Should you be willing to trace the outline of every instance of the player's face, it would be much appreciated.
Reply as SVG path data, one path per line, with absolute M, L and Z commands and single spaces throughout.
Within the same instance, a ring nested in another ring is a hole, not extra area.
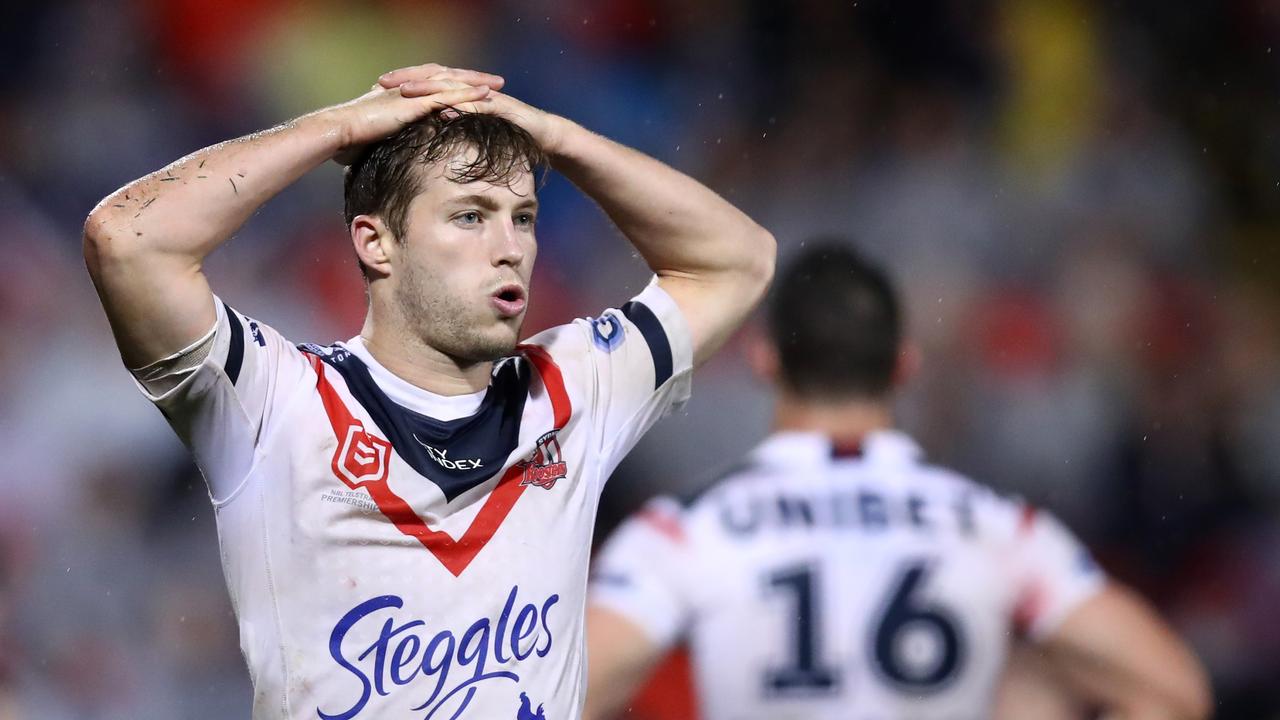
M 397 269 L 396 300 L 411 328 L 427 345 L 457 359 L 476 362 L 496 359 L 514 352 L 529 298 L 529 282 L 536 253 L 535 223 L 537 210 L 534 177 L 525 172 L 509 185 L 494 185 L 483 181 L 461 184 L 445 178 L 444 163 L 424 167 L 424 190 L 416 196 L 408 209 L 405 240 Z

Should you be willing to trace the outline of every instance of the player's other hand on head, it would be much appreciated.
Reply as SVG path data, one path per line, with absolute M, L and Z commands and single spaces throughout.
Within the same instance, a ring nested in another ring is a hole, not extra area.
M 472 112 L 481 111 L 475 104 L 503 85 L 505 81 L 499 76 L 477 71 L 448 68 L 433 63 L 394 71 L 383 75 L 370 91 L 353 100 L 318 112 L 331 121 L 341 147 L 333 158 L 344 165 L 355 161 L 364 146 L 392 135 L 405 126 L 435 112 L 448 108 L 458 108 Z M 412 79 L 414 92 L 405 92 L 402 88 L 403 83 L 388 84 L 384 79 L 397 77 Z
M 500 90 L 506 82 L 501 76 L 480 71 L 458 68 L 451 68 L 433 63 L 391 70 L 379 77 L 377 86 L 389 90 L 409 84 L 418 84 L 430 81 L 450 81 L 471 86 L 486 86 L 493 90 Z M 413 96 L 416 94 L 407 92 L 405 96 Z M 420 96 L 425 93 L 415 93 Z
M 459 81 L 479 81 L 483 78 L 495 78 L 500 82 L 489 86 L 491 91 L 482 99 L 455 107 L 461 110 L 499 115 L 515 123 L 528 132 L 548 154 L 555 155 L 560 145 L 566 121 L 562 118 L 527 104 L 509 95 L 499 92 L 502 86 L 502 78 L 472 71 L 450 71 L 449 77 Z M 433 83 L 440 75 L 432 75 L 430 69 L 437 66 L 418 66 L 385 73 L 379 80 L 380 86 L 387 89 L 398 88 L 405 97 L 424 97 L 434 91 Z

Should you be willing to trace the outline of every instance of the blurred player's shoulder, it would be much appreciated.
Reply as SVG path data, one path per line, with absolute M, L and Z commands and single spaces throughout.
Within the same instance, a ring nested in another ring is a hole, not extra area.
M 843 447 L 818 434 L 782 432 L 766 438 L 755 449 L 682 497 L 665 496 L 648 503 L 636 516 L 680 528 L 683 538 L 735 542 L 798 532 L 852 532 L 875 536 L 883 533 L 946 537 L 1000 545 L 1017 539 L 1039 513 L 1019 499 L 1002 496 L 988 486 L 947 467 L 931 464 L 916 442 L 900 431 L 880 431 L 867 436 L 863 442 Z

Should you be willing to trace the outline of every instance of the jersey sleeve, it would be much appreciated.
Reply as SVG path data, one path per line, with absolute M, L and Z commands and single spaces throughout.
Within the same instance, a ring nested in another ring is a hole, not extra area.
M 608 309 L 595 318 L 580 319 L 533 336 L 528 343 L 543 346 L 561 368 L 567 384 L 576 385 L 586 402 L 595 445 L 601 460 L 601 478 L 607 478 L 648 429 L 664 415 L 682 406 L 689 398 L 692 369 L 692 344 L 688 327 L 677 304 L 655 281 L 636 297 L 618 309 Z
M 307 370 L 300 351 L 269 326 L 240 314 L 215 296 L 217 320 L 209 333 L 190 347 L 147 367 L 130 371 L 141 392 L 158 407 L 183 442 L 189 447 L 209 486 L 210 495 L 216 504 L 229 500 L 250 470 L 259 444 L 282 401 L 280 389 L 293 386 L 289 381 Z
M 665 649 L 677 641 L 693 616 L 694 596 L 691 585 L 692 549 L 683 527 L 680 506 L 673 500 L 660 498 L 652 501 L 621 525 L 603 546 L 593 563 L 589 591 L 589 601 L 593 606 L 606 608 L 621 615 L 639 627 L 658 648 Z
M 1105 575 L 1094 561 L 1086 547 L 1059 521 L 1048 513 L 1024 506 L 1018 528 L 1017 549 L 1019 574 L 1018 601 L 1015 611 L 1015 625 L 1031 639 L 1037 641 L 1045 639 L 1057 629 L 1069 614 L 1100 591 L 1106 582 Z

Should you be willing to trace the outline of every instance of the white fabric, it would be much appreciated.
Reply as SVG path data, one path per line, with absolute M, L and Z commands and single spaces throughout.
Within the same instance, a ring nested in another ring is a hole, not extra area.
M 1073 610 L 1099 590 L 1105 580 L 1082 547 L 1054 518 L 1003 498 L 954 473 L 924 464 L 918 446 L 901 432 L 879 432 L 865 439 L 861 456 L 834 458 L 829 440 L 819 435 L 785 433 L 768 438 L 742 465 L 686 509 L 666 498 L 650 503 L 606 541 L 593 569 L 590 602 L 626 616 L 663 649 L 682 639 L 689 641 L 702 716 L 705 720 L 767 718 L 860 718 L 930 720 L 975 720 L 989 716 L 993 690 L 1011 637 L 1021 622 L 1032 638 L 1044 638 Z
M 202 365 L 213 349 L 216 335 L 216 327 L 211 327 L 204 336 L 178 352 L 138 369 L 130 369 L 131 374 L 149 396 L 160 396 L 173 389 Z
M 486 507 L 506 469 L 535 456 L 539 440 L 553 428 L 553 408 L 546 385 L 528 359 L 533 378 L 520 422 L 519 443 L 490 479 L 447 502 L 440 488 L 413 470 L 394 450 L 378 456 L 385 435 L 355 398 L 335 368 L 324 365 L 325 378 L 367 436 L 338 437 L 317 388 L 317 373 L 306 355 L 265 324 L 227 312 L 220 300 L 213 348 L 198 370 L 163 394 L 149 394 L 196 456 L 215 504 L 224 569 L 240 626 L 240 637 L 255 689 L 253 718 L 516 718 L 526 697 L 531 714 L 542 704 L 546 718 L 571 719 L 580 713 L 585 681 L 582 625 L 588 556 L 599 493 L 610 471 L 650 425 L 688 397 L 692 359 L 689 331 L 673 300 L 654 284 L 635 298 L 655 314 L 671 348 L 673 376 L 655 389 L 655 361 L 640 330 L 617 310 L 606 311 L 605 324 L 623 331 L 611 347 L 593 339 L 595 323 L 584 319 L 546 331 L 528 341 L 545 349 L 562 374 L 573 415 L 557 436 L 556 459 L 566 462 L 568 474 L 549 487 L 523 486 L 491 537 L 456 575 L 425 545 L 396 527 L 375 503 L 371 482 L 349 487 L 339 476 L 335 456 L 349 450 L 370 468 L 389 468 L 385 483 L 429 528 L 449 535 L 449 545 L 462 538 Z M 363 359 L 380 390 L 404 405 L 450 418 L 476 409 L 482 395 L 447 398 L 415 389 L 375 362 L 358 338 L 339 347 Z M 239 325 L 244 355 L 234 384 L 228 374 L 234 323 Z

